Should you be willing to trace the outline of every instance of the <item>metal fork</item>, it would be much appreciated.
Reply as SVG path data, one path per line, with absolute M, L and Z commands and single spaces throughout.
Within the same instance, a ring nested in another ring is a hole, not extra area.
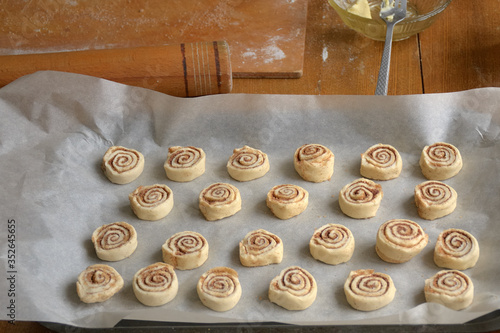
M 380 17 L 386 22 L 387 27 L 384 48 L 376 88 L 375 95 L 387 95 L 389 74 L 390 63 L 392 44 L 393 33 L 394 25 L 403 20 L 406 16 L 407 0 L 382 0 L 381 5 Z

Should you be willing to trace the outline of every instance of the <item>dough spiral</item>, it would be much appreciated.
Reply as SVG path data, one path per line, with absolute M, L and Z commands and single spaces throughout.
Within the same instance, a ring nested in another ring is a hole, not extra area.
M 415 203 L 420 217 L 429 220 L 433 220 L 447 215 L 453 212 L 456 207 L 457 197 L 457 192 L 450 186 L 444 183 L 437 181 L 427 181 L 420 184 L 415 187 Z
M 430 180 L 444 180 L 452 177 L 459 173 L 463 165 L 462 158 L 458 148 L 448 143 L 438 142 L 429 146 L 425 146 L 422 151 L 419 163 L 421 167 L 423 175 Z
M 239 244 L 240 262 L 241 260 L 242 265 L 251 267 L 258 266 L 262 266 L 281 262 L 283 257 L 283 243 L 281 239 L 274 234 L 262 229 L 248 232 Z
M 370 218 L 375 216 L 383 197 L 383 193 L 382 186 L 368 179 L 360 178 L 344 186 L 341 190 L 339 196 L 339 204 L 343 213 L 353 218 L 360 219 Z
M 377 234 L 376 247 L 376 251 L 380 258 L 387 262 L 394 263 L 402 263 L 408 261 L 422 251 L 428 242 L 428 236 L 418 224 L 412 221 L 403 219 L 394 219 L 386 222 L 380 226 Z
M 350 260 L 353 254 L 355 243 L 354 237 L 351 231 L 345 226 L 338 224 L 327 224 L 316 230 L 316 231 L 311 238 L 309 244 L 310 254 L 316 259 L 331 265 L 336 265 Z
M 165 304 L 171 301 L 176 296 L 178 289 L 178 279 L 172 266 L 165 263 L 155 263 L 139 270 L 134 276 L 133 281 L 133 291 L 138 300 L 145 305 L 150 306 L 157 306 Z
M 396 178 L 400 175 L 402 168 L 402 160 L 400 154 L 393 146 L 385 144 L 378 144 L 370 147 L 366 152 L 361 155 L 361 165 L 360 172 L 363 177 L 378 180 L 388 180 Z
M 129 195 L 129 199 L 132 209 L 137 216 L 138 217 L 143 220 L 158 220 L 168 215 L 173 207 L 173 192 L 169 187 L 163 184 L 153 184 L 155 185 L 144 186 L 140 186 Z
M 230 268 L 226 267 L 217 267 L 209 270 L 202 275 L 199 280 L 197 286 L 197 292 L 202 303 L 213 310 L 218 311 L 226 311 L 232 309 L 240 299 L 242 291 L 237 272 Z
M 164 164 L 164 168 L 167 176 L 170 180 L 181 182 L 188 182 L 202 175 L 205 171 L 206 153 L 200 148 L 189 146 L 184 147 L 178 146 L 174 146 L 169 148 L 167 159 Z
M 360 269 L 362 270 L 351 271 L 344 285 L 344 289 L 348 303 L 355 309 L 363 311 L 372 311 L 388 305 L 393 299 L 395 295 L 396 289 L 390 276 L 382 273 L 376 273 L 371 269 Z
M 302 310 L 308 308 L 315 301 L 317 293 L 317 285 L 315 279 L 309 272 L 302 268 L 297 266 L 291 266 L 281 271 L 280 274 L 271 281 L 269 289 L 269 297 L 270 301 L 279 305 L 289 310 Z
M 231 177 L 239 181 L 248 181 L 262 177 L 269 171 L 270 167 L 268 156 L 261 151 L 245 145 L 244 147 L 235 149 L 234 150 L 232 155 L 227 162 L 227 170 Z
M 101 167 L 108 179 L 112 182 L 118 184 L 126 184 L 131 182 L 137 178 L 143 172 L 145 160 L 143 155 L 139 151 L 119 146 L 113 146 L 108 149 L 103 157 Z
M 325 146 L 318 144 L 305 144 L 297 149 L 294 155 L 294 167 L 297 172 L 304 180 L 314 182 L 322 182 L 331 179 L 334 171 L 334 154 Z
M 309 195 L 306 190 L 299 186 L 290 184 L 276 185 L 267 193 L 266 203 L 275 216 L 281 219 L 287 219 L 302 213 L 307 208 Z
M 224 218 L 233 215 L 241 209 L 241 198 L 239 190 L 233 185 L 226 183 L 215 183 L 202 190 L 199 196 L 199 208 L 207 220 L 212 221 Z
M 451 228 L 443 231 L 439 235 L 435 246 L 434 255 L 434 260 L 437 266 L 450 269 L 463 270 L 473 267 L 477 263 L 480 252 L 479 245 L 475 237 L 465 230 Z
M 76 285 L 78 295 L 83 302 L 88 303 L 103 302 L 110 298 L 123 287 L 124 282 L 120 274 L 111 266 L 100 264 L 88 266 L 79 276 Z
M 206 239 L 199 233 L 191 231 L 183 231 L 175 234 L 168 239 L 162 247 L 163 261 L 173 266 L 177 269 L 184 270 L 194 269 L 202 265 L 207 260 L 209 251 L 209 245 Z
M 125 222 L 116 222 L 111 224 L 103 225 L 95 230 L 92 235 L 92 241 L 97 255 L 101 260 L 112 261 L 118 261 L 129 257 L 135 250 L 138 244 L 136 231 L 133 226 Z
M 457 270 L 444 270 L 439 272 L 429 279 L 425 279 L 425 285 L 424 290 L 426 301 L 438 303 L 455 310 L 460 310 L 466 308 L 472 303 L 474 294 L 474 287 L 470 278 L 465 274 Z

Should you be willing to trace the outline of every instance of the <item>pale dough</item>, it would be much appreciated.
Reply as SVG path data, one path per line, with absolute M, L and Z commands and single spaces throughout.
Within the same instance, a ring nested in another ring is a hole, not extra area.
M 233 185 L 226 183 L 215 183 L 202 190 L 199 196 L 199 207 L 206 220 L 213 221 L 234 215 L 241 210 L 242 202 L 239 190 Z
M 339 204 L 342 211 L 347 216 L 358 219 L 364 219 L 374 217 L 379 209 L 383 194 L 382 186 L 368 179 L 360 178 L 344 186 L 339 193 Z
M 400 154 L 393 146 L 385 144 L 377 144 L 367 149 L 366 153 L 361 154 L 361 163 L 360 172 L 363 177 L 376 180 L 388 180 L 396 178 L 401 174 L 403 163 Z
M 382 273 L 376 273 L 371 269 L 359 269 L 361 270 L 351 271 L 344 285 L 344 289 L 347 301 L 355 309 L 362 311 L 373 311 L 381 308 L 387 305 L 393 301 L 396 291 L 393 281 L 389 275 Z
M 266 203 L 275 216 L 281 219 L 288 219 L 298 215 L 306 209 L 308 205 L 309 194 L 306 190 L 299 186 L 290 184 L 276 185 L 268 192 L 266 199 Z
M 120 274 L 111 266 L 100 264 L 96 264 L 88 267 L 79 274 L 76 286 L 78 295 L 82 302 L 87 303 L 103 302 L 107 300 L 123 288 L 124 282 Z
M 127 258 L 136 250 L 138 242 L 136 230 L 133 226 L 125 222 L 117 222 L 105 225 L 98 228 L 93 232 L 91 240 L 92 240 L 97 255 L 101 260 L 110 261 L 118 261 Z
M 108 179 L 112 182 L 118 184 L 126 184 L 131 182 L 139 177 L 143 171 L 145 160 L 143 155 L 139 151 L 119 146 L 113 146 L 108 149 L 103 157 L 101 167 Z
M 304 180 L 312 182 L 323 182 L 331 179 L 334 171 L 334 155 L 331 150 L 324 146 L 319 144 L 305 144 L 297 149 L 294 155 L 294 167 L 297 172 Z
M 424 294 L 427 302 L 432 302 L 444 305 L 445 306 L 454 310 L 461 310 L 467 308 L 473 302 L 474 294 L 474 288 L 472 280 L 465 274 L 457 270 L 444 270 L 439 272 L 429 279 L 425 280 Z
M 197 284 L 197 293 L 202 303 L 207 307 L 215 311 L 221 312 L 231 310 L 238 302 L 242 293 L 242 289 L 239 281 L 237 272 L 229 267 L 217 267 L 209 270 L 201 276 Z
M 207 240 L 199 233 L 191 231 L 178 232 L 172 236 L 164 243 L 162 247 L 163 261 L 180 270 L 188 270 L 196 268 L 200 266 L 208 259 L 209 247 Z
M 419 216 L 424 219 L 431 220 L 443 217 L 453 212 L 456 207 L 458 194 L 452 187 L 439 181 L 426 181 L 416 186 L 414 191 L 415 203 Z
M 423 174 L 427 179 L 434 180 L 445 180 L 457 175 L 462 168 L 463 164 L 462 158 L 458 148 L 448 143 L 438 142 L 429 146 L 425 146 L 422 151 L 419 163 Z
M 227 170 L 231 177 L 239 181 L 250 181 L 262 177 L 269 171 L 270 167 L 268 156 L 261 151 L 245 145 L 244 147 L 235 149 L 234 150 L 232 155 L 227 162 Z
M 416 222 L 404 219 L 393 219 L 382 224 L 379 228 L 376 239 L 376 252 L 382 260 L 392 263 L 402 263 L 408 261 L 421 252 L 428 242 L 428 236 L 420 226 Z
M 173 208 L 174 200 L 172 190 L 167 186 L 163 184 L 153 184 L 155 185 L 144 186 L 140 186 L 133 191 L 129 196 L 130 205 L 137 217 L 143 220 L 153 221 L 161 219 L 167 216 Z
M 178 280 L 173 267 L 169 264 L 158 262 L 141 269 L 134 275 L 132 288 L 136 297 L 142 304 L 149 306 L 159 306 L 167 303 L 174 299 L 178 291 Z
M 452 228 L 440 233 L 437 240 L 434 251 L 434 261 L 437 266 L 444 268 L 460 270 L 464 270 L 475 266 L 479 258 L 480 250 L 477 239 L 470 233 L 464 230 Z
M 268 296 L 270 301 L 288 310 L 303 310 L 311 306 L 315 301 L 317 294 L 317 284 L 313 276 L 309 272 L 302 268 L 297 266 L 291 266 L 281 271 L 279 275 L 272 279 L 269 287 Z
M 349 261 L 352 257 L 355 246 L 355 241 L 352 232 L 345 226 L 338 224 L 327 224 L 316 230 L 311 238 L 309 244 L 310 253 L 315 259 L 331 265 L 335 265 Z
M 239 244 L 239 251 L 240 261 L 242 265 L 250 267 L 261 266 L 280 263 L 283 257 L 283 242 L 279 237 L 272 233 L 262 229 L 258 229 L 247 233 L 243 239 Z
M 164 166 L 167 177 L 171 180 L 179 182 L 188 182 L 193 180 L 200 176 L 205 172 L 206 156 L 205 152 L 200 148 L 189 146 L 184 147 L 180 146 L 171 146 L 169 150 Z

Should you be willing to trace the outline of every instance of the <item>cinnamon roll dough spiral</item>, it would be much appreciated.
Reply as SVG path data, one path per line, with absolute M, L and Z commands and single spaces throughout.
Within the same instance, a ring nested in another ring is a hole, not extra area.
M 202 175 L 205 171 L 206 155 L 204 151 L 200 148 L 189 146 L 184 147 L 180 146 L 171 146 L 169 150 L 164 166 L 167 177 L 171 180 L 179 182 L 188 182 Z
M 374 217 L 380 206 L 381 201 L 383 197 L 383 193 L 382 186 L 368 179 L 360 178 L 344 186 L 341 190 L 339 196 L 339 204 L 342 211 L 347 216 L 358 219 L 364 219 Z
M 425 280 L 424 294 L 427 302 L 432 302 L 444 305 L 445 306 L 454 310 L 461 310 L 466 308 L 473 302 L 474 294 L 474 288 L 472 280 L 465 274 L 457 270 L 442 270 L 429 279 Z
M 145 160 L 143 155 L 139 151 L 119 146 L 113 146 L 108 149 L 103 157 L 101 167 L 104 173 L 111 182 L 118 184 L 127 184 L 139 177 L 143 171 Z
M 344 285 L 344 289 L 347 301 L 353 308 L 362 311 L 371 311 L 379 309 L 387 305 L 393 301 L 396 290 L 394 283 L 389 275 L 382 273 L 376 273 L 371 269 L 360 269 L 362 270 L 351 271 Z
M 153 184 L 155 185 L 140 186 L 133 191 L 129 196 L 129 199 L 131 207 L 136 216 L 142 220 L 155 221 L 163 218 L 169 214 L 173 207 L 174 201 L 172 190 L 167 186 L 163 184 Z
M 412 221 L 403 219 L 394 219 L 388 221 L 381 225 L 378 231 L 376 241 L 376 251 L 380 258 L 385 261 L 391 263 L 402 263 L 408 261 L 421 252 L 428 242 L 428 236 L 418 224 Z
M 309 244 L 310 253 L 315 259 L 331 265 L 335 265 L 349 261 L 352 257 L 355 246 L 355 241 L 352 232 L 345 226 L 338 224 L 327 224 L 316 230 L 311 238 Z
M 324 146 L 319 144 L 305 144 L 297 149 L 294 155 L 294 167 L 297 172 L 304 180 L 312 182 L 323 182 L 331 179 L 334 171 L 334 155 L 331 150 Z
M 312 305 L 316 298 L 317 294 L 317 284 L 313 276 L 306 270 L 297 266 L 291 266 L 281 271 L 279 275 L 272 280 L 269 287 L 268 296 L 270 301 L 288 310 L 303 310 Z
M 464 270 L 475 266 L 478 260 L 480 253 L 479 245 L 477 239 L 470 233 L 464 230 L 451 228 L 443 231 L 439 235 L 435 246 L 434 255 L 434 261 L 436 265 L 440 267 L 458 270 Z
M 427 179 L 434 180 L 446 180 L 458 174 L 463 165 L 461 154 L 457 148 L 451 144 L 442 142 L 438 142 L 426 147 L 422 151 L 420 161 L 419 163 L 423 174 Z
M 290 184 L 276 185 L 267 193 L 266 203 L 275 216 L 281 219 L 288 219 L 300 214 L 307 208 L 309 195 L 307 191 L 299 186 Z
M 455 210 L 458 196 L 456 191 L 450 186 L 444 183 L 437 181 L 426 181 L 416 186 L 414 191 L 415 193 L 415 202 L 419 216 L 424 219 L 431 220 L 446 216 Z
M 157 262 L 141 269 L 134 275 L 132 288 L 136 297 L 142 304 L 148 306 L 159 306 L 167 303 L 174 299 L 178 291 L 178 279 L 172 266 L 165 263 Z
M 361 154 L 361 165 L 360 172 L 363 177 L 376 180 L 388 180 L 396 178 L 400 175 L 402 168 L 402 160 L 400 154 L 393 146 L 385 144 L 377 144 L 370 147 L 365 153 Z
M 231 177 L 239 181 L 250 181 L 262 177 L 269 171 L 270 167 L 268 156 L 261 151 L 245 145 L 244 147 L 235 149 L 234 150 L 232 155 L 227 162 L 227 170 Z
M 239 254 L 242 265 L 249 267 L 262 266 L 280 263 L 283 257 L 283 242 L 279 237 L 272 233 L 262 229 L 248 232 L 239 244 Z
M 191 231 L 178 232 L 172 236 L 164 243 L 162 247 L 163 261 L 180 270 L 190 270 L 201 266 L 208 259 L 209 249 L 209 245 L 206 239 L 199 233 Z
M 234 215 L 241 210 L 242 202 L 239 190 L 233 185 L 226 183 L 215 183 L 202 190 L 199 196 L 199 207 L 206 220 L 213 221 Z
M 227 311 L 233 308 L 238 302 L 242 293 L 242 289 L 239 281 L 237 272 L 231 268 L 225 267 L 217 267 L 209 270 L 201 276 L 197 284 L 197 293 L 202 303 L 207 307 L 215 311 Z
M 91 239 L 99 259 L 107 261 L 118 261 L 127 258 L 136 250 L 138 242 L 137 239 L 137 234 L 135 228 L 131 225 L 125 222 L 117 222 L 109 224 L 101 226 L 94 231 Z
M 78 295 L 81 301 L 85 303 L 93 303 L 106 301 L 119 291 L 120 291 L 123 286 L 124 282 L 120 274 L 111 266 L 100 264 L 96 264 L 88 267 L 79 274 L 76 285 Z

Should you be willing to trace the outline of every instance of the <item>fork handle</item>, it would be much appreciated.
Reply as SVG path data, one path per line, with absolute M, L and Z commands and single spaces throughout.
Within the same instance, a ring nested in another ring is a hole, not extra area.
M 394 24 L 388 24 L 387 26 L 386 35 L 383 53 L 380 67 L 378 77 L 377 84 L 375 92 L 375 95 L 387 95 L 388 87 L 389 74 L 391 54 L 393 32 Z

